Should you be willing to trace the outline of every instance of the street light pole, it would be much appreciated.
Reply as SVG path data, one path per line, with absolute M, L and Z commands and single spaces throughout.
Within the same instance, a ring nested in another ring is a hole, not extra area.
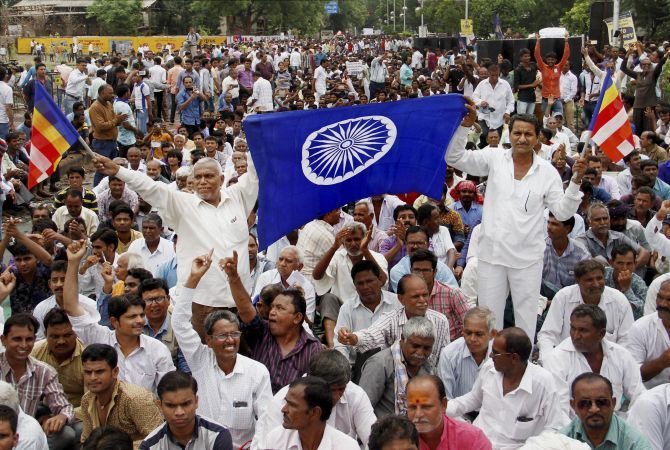
M 396 0 L 393 0 L 393 30 L 395 33 L 396 29 Z
M 469 5 L 469 0 L 465 0 L 465 17 L 466 21 L 468 19 Z
M 406 0 L 403 0 L 403 33 L 407 32 L 406 31 L 406 15 L 407 13 Z

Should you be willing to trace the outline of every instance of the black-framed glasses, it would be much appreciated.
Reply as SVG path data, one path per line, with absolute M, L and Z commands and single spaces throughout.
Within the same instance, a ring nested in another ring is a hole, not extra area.
M 611 399 L 607 398 L 598 398 L 594 399 L 582 399 L 576 402 L 577 408 L 581 410 L 586 410 L 590 409 L 594 402 L 596 407 L 600 409 L 606 408 L 610 408 L 612 404 Z
M 148 305 L 155 303 L 160 303 L 164 302 L 167 298 L 167 296 L 158 296 L 160 297 L 156 297 L 144 299 L 145 304 Z
M 241 338 L 242 332 L 238 331 L 234 331 L 236 332 L 222 333 L 224 334 L 214 335 L 210 335 L 211 338 L 218 341 L 222 341 Z

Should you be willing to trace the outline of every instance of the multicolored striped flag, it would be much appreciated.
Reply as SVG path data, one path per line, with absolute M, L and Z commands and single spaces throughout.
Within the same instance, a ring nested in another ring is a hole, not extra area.
M 605 79 L 602 84 L 600 95 L 589 128 L 591 132 L 591 138 L 613 162 L 617 162 L 635 149 L 632 129 L 621 98 L 612 79 L 611 73 L 608 69 Z
M 28 187 L 31 188 L 40 182 L 48 178 L 54 171 L 61 159 L 63 153 L 79 140 L 79 135 L 74 126 L 70 123 L 41 83 L 36 81 L 35 86 L 31 144 L 30 159 L 28 174 Z

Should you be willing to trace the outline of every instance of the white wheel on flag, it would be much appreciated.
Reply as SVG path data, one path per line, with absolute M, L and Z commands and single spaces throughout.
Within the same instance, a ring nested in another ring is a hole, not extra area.
M 319 185 L 331 185 L 340 183 L 356 175 L 377 162 L 392 148 L 397 136 L 397 130 L 395 124 L 388 118 L 384 116 L 366 116 L 353 119 L 349 119 L 325 126 L 310 134 L 305 140 L 302 150 L 302 167 L 304 175 L 313 183 Z

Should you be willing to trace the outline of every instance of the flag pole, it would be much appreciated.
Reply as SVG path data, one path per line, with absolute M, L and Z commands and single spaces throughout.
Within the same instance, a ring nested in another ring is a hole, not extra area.
M 85 155 L 89 157 L 91 159 L 95 159 L 96 155 L 85 141 L 82 136 L 78 136 L 78 142 L 81 144 L 84 149 L 84 151 Z

